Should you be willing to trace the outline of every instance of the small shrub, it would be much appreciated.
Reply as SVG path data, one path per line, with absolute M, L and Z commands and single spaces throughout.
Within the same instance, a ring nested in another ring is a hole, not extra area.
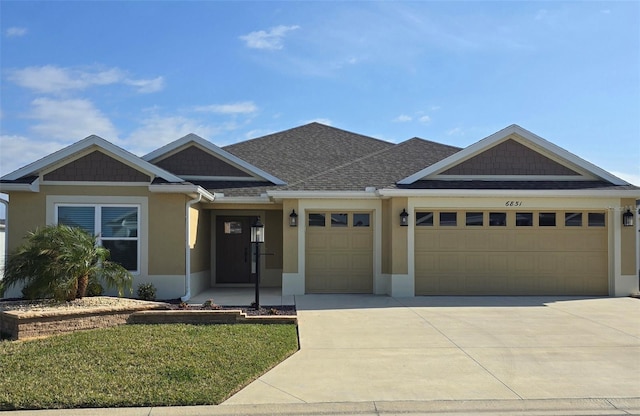
M 100 296 L 104 293 L 104 289 L 102 285 L 100 283 L 93 281 L 94 282 L 90 282 L 87 288 L 87 296 Z
M 156 295 L 157 291 L 155 287 L 152 283 L 146 283 L 144 284 L 140 284 L 137 289 L 137 297 L 142 300 L 151 301 L 156 301 Z
M 278 314 L 278 310 L 275 308 L 270 308 L 268 312 L 269 315 L 276 315 Z
M 221 306 L 214 303 L 213 299 L 208 299 L 202 304 L 202 308 L 207 309 L 211 309 L 218 310 L 222 308 Z
M 182 301 L 178 306 L 179 309 L 188 309 L 189 306 L 187 302 Z

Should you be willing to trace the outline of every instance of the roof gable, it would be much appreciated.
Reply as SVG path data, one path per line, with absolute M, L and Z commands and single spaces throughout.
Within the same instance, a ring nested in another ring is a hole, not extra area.
M 276 185 L 286 185 L 284 181 L 232 154 L 216 146 L 210 142 L 194 134 L 189 134 L 154 151 L 142 157 L 142 159 L 172 172 L 186 179 L 217 180 L 249 180 L 253 181 L 260 180 L 270 182 Z
M 63 165 L 43 174 L 44 181 L 96 182 L 150 182 L 151 178 L 146 174 L 98 150 L 94 150 L 86 155 Z
M 563 175 L 576 176 L 580 173 L 524 145 L 513 138 L 509 138 L 491 147 L 441 172 L 440 175 L 488 175 L 492 176 L 499 175 Z
M 112 159 L 126 165 L 151 177 L 155 177 L 160 178 L 168 182 L 182 182 L 182 179 L 156 166 L 141 159 L 135 155 L 115 145 L 96 135 L 91 135 L 84 139 L 51 154 L 41 159 L 23 167 L 0 178 L 4 181 L 15 181 L 25 177 L 36 177 L 45 172 L 50 173 L 60 167 L 73 162 L 80 157 L 85 156 L 92 153 L 92 150 L 98 150 Z
M 628 185 L 628 183 L 596 166 L 530 132 L 517 125 L 512 125 L 471 145 L 457 153 L 419 171 L 399 181 L 398 185 L 410 185 L 421 180 L 480 180 L 517 181 L 582 180 L 586 181 L 603 180 L 614 185 Z

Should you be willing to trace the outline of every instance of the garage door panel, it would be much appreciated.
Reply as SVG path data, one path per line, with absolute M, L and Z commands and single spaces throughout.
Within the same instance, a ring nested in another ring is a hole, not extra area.
M 372 293 L 373 289 L 373 226 L 352 226 L 354 219 L 353 213 L 348 213 L 347 226 L 336 227 L 329 224 L 328 226 L 308 227 L 306 231 L 306 251 L 305 284 L 307 293 Z
M 312 250 L 319 249 L 326 249 L 328 246 L 327 234 L 323 233 L 307 233 L 307 245 L 308 249 Z
M 329 239 L 328 244 L 328 249 L 333 250 L 345 249 L 349 248 L 349 237 L 345 233 L 341 232 L 336 235 L 331 235 L 327 238 Z
M 479 270 L 487 270 L 488 266 L 488 259 L 485 255 L 472 252 L 467 255 L 463 259 L 465 266 L 465 272 L 473 272 Z
M 608 291 L 608 231 L 606 227 L 591 227 L 586 224 L 576 227 L 565 226 L 563 221 L 556 226 L 540 227 L 535 220 L 534 226 L 518 226 L 514 224 L 502 227 L 470 227 L 460 224 L 456 227 L 417 227 L 415 235 L 415 294 L 453 294 L 576 295 L 606 295 Z M 559 212 L 556 217 L 559 221 L 565 216 Z
M 349 255 L 344 253 L 337 253 L 333 252 L 330 256 L 328 256 L 329 260 L 326 264 L 330 270 L 343 270 L 349 267 Z
M 351 236 L 351 250 L 358 250 L 369 251 L 373 249 L 373 242 L 370 233 L 365 234 L 359 233 Z
M 506 270 L 508 268 L 509 260 L 510 255 L 503 253 L 491 253 L 487 255 L 487 266 L 488 264 L 487 270 L 494 273 Z

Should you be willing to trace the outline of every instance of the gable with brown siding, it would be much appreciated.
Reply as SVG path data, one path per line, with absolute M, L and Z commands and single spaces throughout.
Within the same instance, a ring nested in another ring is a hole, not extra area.
M 576 176 L 580 174 L 520 143 L 513 139 L 509 139 L 441 173 L 441 175 L 563 175 Z
M 147 175 L 97 150 L 96 151 L 64 165 L 44 175 L 44 181 L 108 182 L 150 182 L 151 178 Z
M 251 177 L 251 175 L 195 146 L 190 146 L 179 152 L 169 156 L 166 158 L 154 163 L 156 165 L 166 170 L 179 175 L 185 175 L 207 177 L 205 176 L 228 177 Z

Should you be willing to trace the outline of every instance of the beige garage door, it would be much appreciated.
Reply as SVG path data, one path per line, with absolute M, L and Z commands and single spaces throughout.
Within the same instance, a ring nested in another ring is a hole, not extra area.
M 531 212 L 429 211 L 416 211 L 415 245 L 416 294 L 425 295 L 608 295 L 608 246 L 606 216 L 604 212 L 559 211 Z
M 315 211 L 307 214 L 306 243 L 306 260 L 305 281 L 307 293 L 372 293 L 373 287 L 373 228 L 370 213 L 352 212 L 321 212 Z

